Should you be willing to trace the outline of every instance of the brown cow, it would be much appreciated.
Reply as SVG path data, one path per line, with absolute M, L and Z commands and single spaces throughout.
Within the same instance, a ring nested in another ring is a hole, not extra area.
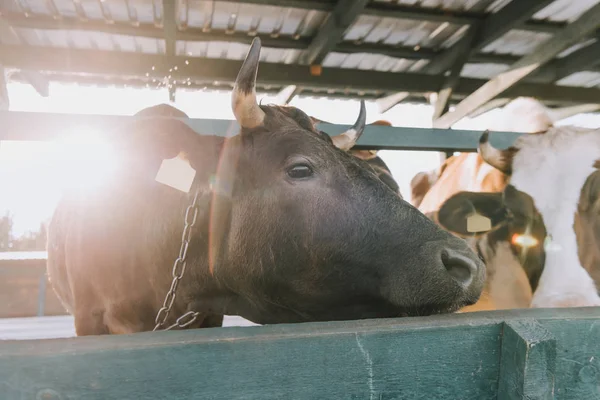
M 48 270 L 55 292 L 74 316 L 77 335 L 138 332 L 154 329 L 156 315 L 172 283 L 172 266 L 180 251 L 184 216 L 196 221 L 187 252 L 186 273 L 178 283 L 172 309 L 164 326 L 172 325 L 178 317 L 189 311 L 198 312 L 198 318 L 189 328 L 220 325 L 222 315 L 238 315 L 260 324 L 390 317 L 451 312 L 478 300 L 485 280 L 485 267 L 466 243 L 439 227 L 391 191 L 367 164 L 334 144 L 352 145 L 364 130 L 366 115 L 363 101 L 359 118 L 350 130 L 332 138 L 317 131 L 309 117 L 298 108 L 258 105 L 255 88 L 260 52 L 260 40 L 256 37 L 241 68 L 232 93 L 232 106 L 241 134 L 226 138 L 198 135 L 181 118 L 155 117 L 138 118 L 124 127 L 115 138 L 122 163 L 120 173 L 97 192 L 68 192 L 59 204 L 49 227 Z M 162 161 L 181 154 L 197 172 L 189 194 L 157 182 L 155 178 Z M 186 214 L 186 208 L 198 190 L 198 215 Z M 143 114 L 165 113 L 164 107 Z

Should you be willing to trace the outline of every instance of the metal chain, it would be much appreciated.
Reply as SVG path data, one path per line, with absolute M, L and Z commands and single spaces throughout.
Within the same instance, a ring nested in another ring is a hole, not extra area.
M 198 206 L 197 202 L 200 191 L 200 188 L 197 188 L 192 201 L 188 206 L 185 213 L 184 226 L 179 254 L 173 265 L 172 273 L 173 279 L 170 288 L 165 297 L 163 305 L 156 315 L 154 331 L 158 330 L 166 321 L 176 298 L 176 292 L 180 281 L 185 273 L 186 267 L 186 259 L 193 226 L 196 222 L 198 214 Z M 184 328 L 195 322 L 200 313 L 193 311 L 188 311 L 177 319 L 175 323 L 163 330 L 170 330 L 176 327 Z

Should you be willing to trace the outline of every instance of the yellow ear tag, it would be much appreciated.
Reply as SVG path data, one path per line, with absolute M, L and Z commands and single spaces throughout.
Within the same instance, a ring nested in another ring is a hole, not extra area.
M 188 161 L 182 158 L 180 153 L 177 157 L 163 160 L 155 178 L 156 181 L 186 193 L 188 193 L 193 182 L 196 172 L 190 165 Z
M 485 216 L 475 213 L 470 215 L 467 219 L 467 231 L 471 233 L 481 232 L 485 232 L 491 230 L 492 226 L 491 225 L 491 220 Z

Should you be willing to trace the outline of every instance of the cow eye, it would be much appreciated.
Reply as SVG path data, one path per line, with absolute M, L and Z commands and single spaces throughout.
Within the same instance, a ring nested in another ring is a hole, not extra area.
M 313 172 L 312 168 L 308 165 L 306 164 L 296 164 L 291 167 L 287 170 L 287 174 L 290 178 L 294 179 L 298 179 L 307 178 L 311 176 L 312 176 Z

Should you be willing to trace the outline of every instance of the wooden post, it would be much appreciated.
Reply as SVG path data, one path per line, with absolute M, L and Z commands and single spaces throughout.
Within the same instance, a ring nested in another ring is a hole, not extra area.
M 556 339 L 549 331 L 533 319 L 523 319 L 504 323 L 500 366 L 500 374 L 498 382 L 498 400 L 535 399 L 554 399 L 554 393 L 556 361 Z

